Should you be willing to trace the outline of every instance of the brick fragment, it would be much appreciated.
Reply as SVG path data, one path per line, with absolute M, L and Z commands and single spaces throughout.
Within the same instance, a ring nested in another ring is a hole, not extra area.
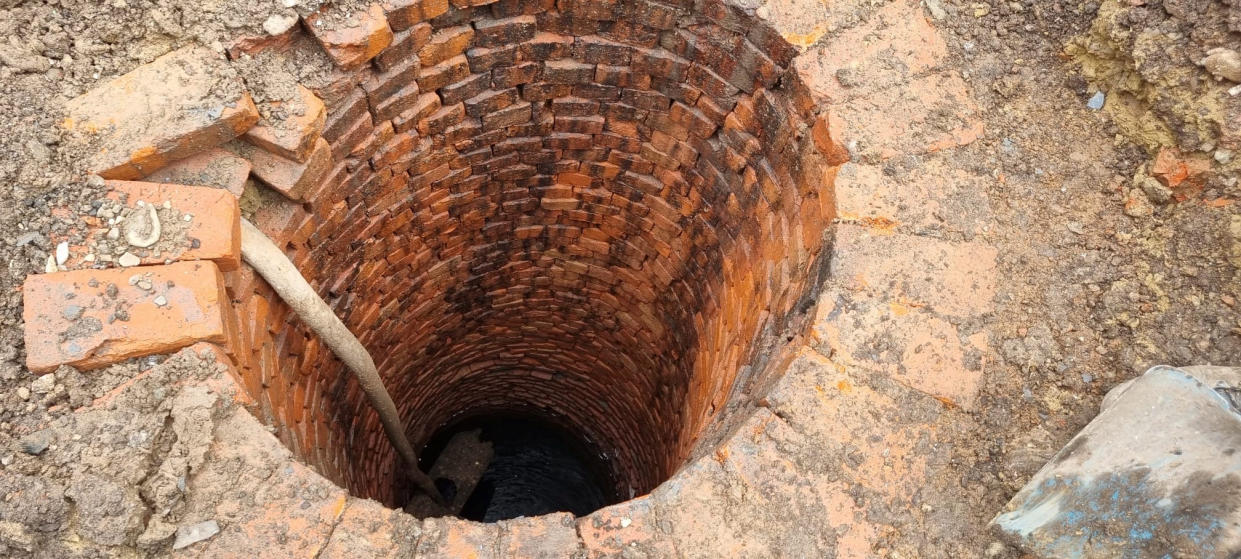
M 355 12 L 346 16 L 334 11 L 332 6 L 326 6 L 320 11 L 305 18 L 306 25 L 310 32 L 338 66 L 346 70 L 360 67 L 373 58 L 390 45 L 393 39 L 393 34 L 385 16 L 385 10 L 379 3 L 369 5 L 365 10 Z
M 148 182 L 203 186 L 207 186 L 226 190 L 239 198 L 242 194 L 245 182 L 249 176 L 252 167 L 249 161 L 221 148 L 211 148 L 192 156 L 176 161 L 148 176 L 144 180 Z
M 831 125 L 830 115 L 825 113 L 816 118 L 812 128 L 812 138 L 816 147 L 827 160 L 828 165 L 840 165 L 849 161 L 849 154 L 843 144 L 843 140 Z
M 213 262 L 199 261 L 148 267 L 99 270 L 92 269 L 28 276 L 23 286 L 25 334 L 28 369 L 43 374 L 66 364 L 81 369 L 94 369 L 139 356 L 167 353 L 200 341 L 225 342 L 226 334 L 221 309 L 227 302 L 221 274 Z M 128 282 L 136 274 L 153 286 L 149 291 Z
M 270 119 L 262 120 L 241 137 L 245 140 L 274 154 L 299 162 L 306 161 L 314 147 L 315 142 L 323 132 L 326 120 L 325 104 L 309 89 L 298 84 L 296 98 L 288 101 L 269 101 L 269 113 L 274 116 Z
M 301 200 L 306 191 L 313 185 L 328 171 L 332 164 L 331 149 L 327 141 L 320 138 L 307 161 L 301 163 L 283 158 L 247 144 L 236 142 L 225 145 L 226 148 L 249 160 L 252 166 L 252 172 L 259 180 L 293 200 Z
M 67 103 L 67 117 L 61 126 L 73 133 L 93 151 L 86 161 L 87 169 L 107 179 L 137 179 L 173 161 L 224 143 L 248 130 L 259 118 L 257 109 L 236 73 L 219 54 L 201 47 L 190 46 L 172 52 L 91 90 Z

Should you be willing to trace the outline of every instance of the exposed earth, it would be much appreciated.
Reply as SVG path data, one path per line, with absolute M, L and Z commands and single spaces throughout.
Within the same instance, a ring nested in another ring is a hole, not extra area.
M 928 225 L 919 232 L 957 242 L 984 238 L 999 250 L 996 310 L 974 330 L 990 332 L 989 351 L 966 359 L 982 360 L 983 384 L 974 408 L 954 411 L 953 450 L 935 460 L 956 465 L 950 516 L 934 516 L 944 523 L 905 536 L 923 556 L 1018 556 L 985 528 L 996 511 L 1095 414 L 1105 392 L 1153 365 L 1236 365 L 1241 351 L 1241 187 L 1236 180 L 1241 151 L 1236 97 L 1200 63 L 1212 47 L 1241 48 L 1241 0 L 1012 1 L 960 2 L 925 0 L 927 16 L 948 44 L 950 56 L 940 67 L 966 81 L 986 133 L 953 154 L 952 166 L 983 178 L 943 209 L 945 222 L 983 224 L 978 229 Z M 228 35 L 261 29 L 268 17 L 289 12 L 278 4 L 237 11 L 228 2 L 187 7 L 169 0 L 96 2 L 9 0 L 0 18 L 0 127 L 6 132 L 0 139 L 0 250 L 8 266 L 0 278 L 0 489 L 0 555 L 104 556 L 106 546 L 122 546 L 136 554 L 157 553 L 174 536 L 162 522 L 179 478 L 203 457 L 213 422 L 225 421 L 234 407 L 211 408 L 216 395 L 176 389 L 179 379 L 217 375 L 215 362 L 186 353 L 167 359 L 150 357 L 87 373 L 64 367 L 52 375 L 35 376 L 24 365 L 20 285 L 27 274 L 43 273 L 56 248 L 48 239 L 73 229 L 75 212 L 93 212 L 104 198 L 99 184 L 52 174 L 51 168 L 72 168 L 80 155 L 58 133 L 64 103 L 93 86 L 192 41 L 217 50 Z M 866 22 L 885 2 L 850 1 L 827 6 L 841 25 L 820 41 Z M 901 179 L 923 162 L 898 157 L 882 162 L 884 174 Z M 866 146 L 853 146 L 855 161 L 877 162 Z M 1181 161 L 1190 176 L 1167 182 Z M 318 6 L 297 5 L 292 11 L 304 16 Z M 850 77 L 844 70 L 834 77 L 847 88 Z M 70 532 L 79 538 L 73 547 L 61 543 Z M 125 383 L 147 369 L 138 386 Z M 1102 109 L 1091 108 L 1102 91 Z M 88 405 L 89 416 L 72 413 Z

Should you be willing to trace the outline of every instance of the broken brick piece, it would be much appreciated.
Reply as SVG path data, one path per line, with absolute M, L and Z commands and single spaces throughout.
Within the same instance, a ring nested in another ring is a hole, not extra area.
M 245 182 L 251 172 L 251 165 L 249 161 L 226 150 L 218 148 L 212 148 L 183 159 L 176 161 L 148 176 L 144 180 L 148 182 L 201 186 L 207 186 L 226 190 L 239 198 L 242 194 Z
M 28 276 L 23 286 L 25 337 L 28 369 L 37 373 L 51 372 L 61 365 L 70 365 L 80 369 L 94 369 L 135 357 L 167 353 L 200 341 L 224 342 L 227 336 L 220 308 L 227 303 L 221 274 L 215 264 L 207 260 L 158 266 L 100 270 L 82 270 Z
M 78 137 L 91 153 L 86 162 L 89 171 L 110 179 L 137 179 L 173 161 L 228 141 L 243 133 L 258 121 L 258 111 L 241 80 L 221 55 L 202 47 L 190 46 L 172 52 L 89 91 L 67 103 L 67 117 L 61 125 Z
M 1201 185 L 1203 177 L 1210 168 L 1209 162 L 1202 158 L 1183 155 L 1180 151 L 1174 148 L 1162 148 L 1151 165 L 1151 174 L 1165 186 L 1172 188 L 1181 188 L 1183 183 L 1188 182 L 1192 187 Z
M 319 136 L 322 134 L 326 120 L 325 104 L 309 89 L 299 84 L 297 88 L 298 99 L 291 102 L 274 101 L 270 103 L 272 112 L 277 121 L 264 120 L 245 133 L 242 138 L 251 143 L 275 154 L 299 162 L 305 162 L 309 157 Z
M 308 189 L 317 183 L 330 168 L 332 163 L 330 144 L 320 137 L 306 162 L 296 162 L 271 153 L 244 142 L 231 142 L 224 147 L 251 161 L 253 175 L 261 181 L 290 199 L 301 200 Z
M 393 33 L 389 26 L 382 6 L 378 3 L 369 5 L 366 10 L 359 11 L 344 16 L 328 8 L 305 18 L 306 26 L 336 64 L 343 69 L 354 69 L 360 67 L 384 50 L 393 41 Z
M 849 161 L 850 157 L 848 151 L 843 144 L 843 140 L 839 137 L 838 128 L 831 125 L 831 115 L 824 114 L 815 119 L 812 129 L 812 139 L 817 149 L 827 160 L 828 165 L 841 165 Z
M 223 272 L 237 269 L 240 265 L 240 212 L 238 199 L 230 193 L 211 187 L 131 181 L 108 181 L 109 198 L 119 199 L 123 193 L 127 198 L 126 204 L 132 207 L 140 200 L 160 207 L 165 201 L 182 215 L 189 215 L 190 219 L 180 224 L 164 224 L 164 231 L 179 225 L 184 225 L 184 245 L 176 249 L 166 250 L 157 255 L 140 256 L 140 264 L 158 264 L 170 260 L 214 260 Z

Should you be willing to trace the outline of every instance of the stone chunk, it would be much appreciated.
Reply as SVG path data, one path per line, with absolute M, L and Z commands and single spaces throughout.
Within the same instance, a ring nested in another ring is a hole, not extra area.
M 251 161 L 253 176 L 292 200 L 301 200 L 310 187 L 316 184 L 331 167 L 332 161 L 330 146 L 325 139 L 319 138 L 307 161 L 299 163 L 257 148 L 247 143 L 235 142 L 228 144 L 225 148 Z
M 347 14 L 342 14 L 328 7 L 305 18 L 306 26 L 336 64 L 343 69 L 356 69 L 369 61 L 390 45 L 393 39 L 393 34 L 385 16 L 384 9 L 379 3 L 368 5 L 365 10 Z
M 212 148 L 195 155 L 176 161 L 148 176 L 144 180 L 148 182 L 212 187 L 226 190 L 240 198 L 252 167 L 249 161 L 221 148 Z
M 213 262 L 195 261 L 148 267 L 101 270 L 83 270 L 28 276 L 23 286 L 25 334 L 28 368 L 37 373 L 53 371 L 62 364 L 82 369 L 95 369 L 134 357 L 167 353 L 200 341 L 225 342 L 226 334 L 221 309 L 226 302 L 221 273 Z M 147 289 L 129 282 L 136 273 L 151 287 Z M 165 304 L 155 304 L 161 298 Z
M 322 133 L 326 122 L 326 112 L 324 103 L 309 89 L 299 84 L 297 88 L 297 99 L 285 102 L 277 101 L 269 103 L 272 117 L 261 122 L 243 135 L 243 139 L 274 154 L 299 162 L 305 162 L 310 156 L 317 140 Z
M 86 162 L 87 170 L 111 179 L 137 179 L 173 161 L 229 141 L 247 130 L 258 121 L 258 111 L 237 74 L 219 54 L 198 46 L 189 46 L 167 54 L 87 92 L 67 103 L 67 117 L 61 125 L 85 143 L 88 153 Z
M 1114 389 L 1105 397 L 1100 414 L 1043 467 L 992 522 L 992 527 L 1011 542 L 1036 557 L 1237 557 L 1241 552 L 1241 490 L 1241 411 L 1237 408 L 1241 385 L 1241 370 L 1221 367 L 1157 367 Z

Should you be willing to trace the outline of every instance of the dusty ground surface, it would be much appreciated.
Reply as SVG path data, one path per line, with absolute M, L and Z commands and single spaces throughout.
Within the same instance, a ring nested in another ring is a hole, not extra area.
M 998 308 L 986 326 L 997 362 L 987 364 L 980 405 L 961 419 L 952 461 L 960 465 L 955 524 L 928 531 L 926 540 L 956 533 L 953 546 L 968 555 L 1005 552 L 983 528 L 993 513 L 1094 414 L 1106 390 L 1157 363 L 1236 365 L 1241 346 L 1240 282 L 1241 192 L 1231 166 L 1218 164 L 1219 137 L 1201 123 L 1177 119 L 1177 105 L 1146 99 L 1155 108 L 1136 112 L 1163 126 L 1135 126 L 1115 108 L 1093 111 L 1086 106 L 1097 90 L 1113 91 L 1097 60 L 1069 57 L 1065 47 L 1089 32 L 1100 2 L 1050 1 L 928 2 L 928 12 L 952 50 L 949 67 L 965 78 L 979 104 L 987 135 L 961 151 L 971 173 L 993 177 L 986 185 L 986 206 L 962 210 L 987 213 L 994 226 L 982 235 L 1000 250 Z M 47 556 L 92 556 L 91 549 L 112 545 L 167 545 L 168 531 L 145 521 L 167 509 L 183 463 L 167 459 L 174 440 L 193 441 L 192 429 L 177 433 L 178 416 L 208 421 L 194 395 L 166 388 L 185 376 L 207 375 L 214 366 L 183 355 L 158 368 L 152 359 L 85 374 L 67 369 L 37 379 L 22 366 L 19 285 L 26 274 L 41 271 L 53 247 L 47 238 L 66 227 L 55 208 L 91 212 L 99 187 L 50 174 L 51 167 L 72 168 L 73 154 L 62 152 L 56 127 L 63 103 L 100 80 L 122 73 L 192 39 L 214 48 L 226 36 L 255 29 L 282 7 L 235 11 L 227 2 L 189 9 L 171 1 L 57 2 L 5 2 L 0 18 L 0 136 L 0 250 L 8 267 L 0 274 L 0 491 L 12 496 L 0 505 L 0 543 L 11 554 L 48 536 L 75 530 L 82 544 L 72 549 L 46 547 Z M 1181 87 L 1219 88 L 1196 63 L 1205 49 L 1239 41 L 1227 25 L 1184 18 L 1196 14 L 1227 19 L 1236 9 L 1218 1 L 1155 1 L 1128 3 L 1133 25 L 1162 30 L 1170 53 L 1157 75 L 1174 76 Z M 1180 203 L 1141 202 L 1150 211 L 1125 211 L 1137 174 L 1162 144 L 1198 151 L 1216 167 L 1197 192 Z M 147 390 L 129 390 L 83 417 L 71 413 L 146 369 Z M 891 159 L 883 169 L 899 177 L 906 162 Z M 858 9 L 855 23 L 874 11 L 877 2 Z M 1138 84 L 1128 94 L 1141 102 L 1144 88 Z

